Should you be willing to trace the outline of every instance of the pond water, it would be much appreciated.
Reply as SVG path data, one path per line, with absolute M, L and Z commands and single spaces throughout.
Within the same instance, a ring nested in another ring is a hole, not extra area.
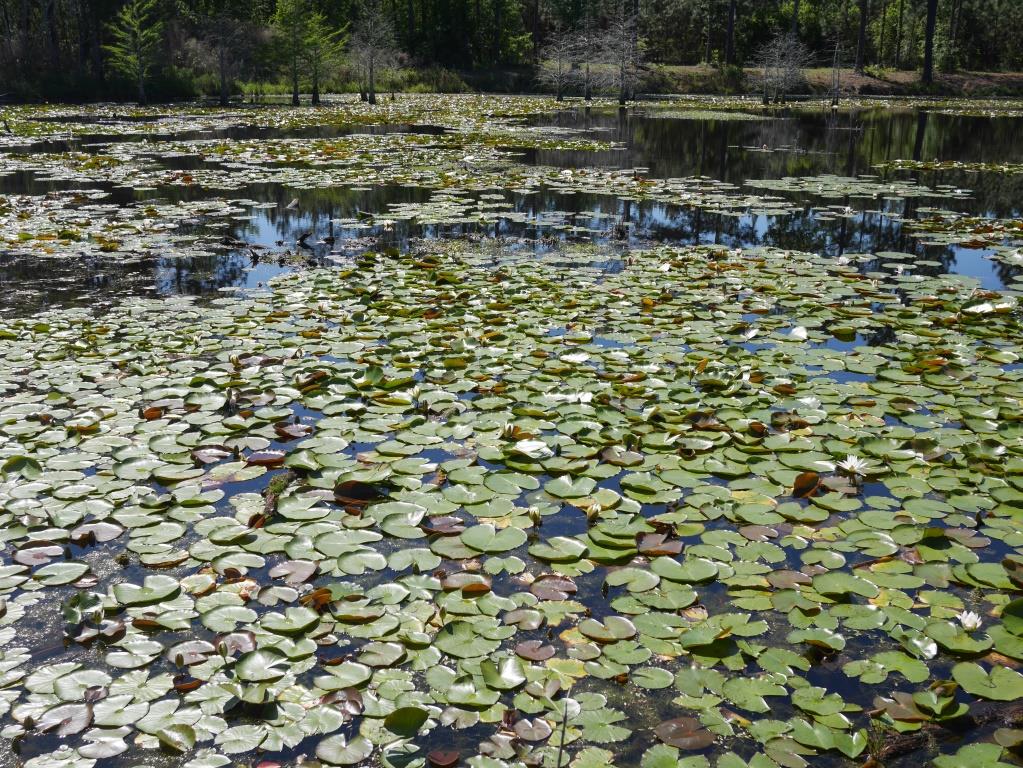
M 308 245 L 297 254 L 300 264 L 323 263 L 373 247 L 407 248 L 411 242 L 441 238 L 487 238 L 544 253 L 563 240 L 630 245 L 715 243 L 740 248 L 764 245 L 829 254 L 905 252 L 920 258 L 919 269 L 975 276 L 984 288 L 1005 288 L 1020 274 L 1017 265 L 992 259 L 988 248 L 931 242 L 902 226 L 922 208 L 949 209 L 964 215 L 1006 220 L 1021 218 L 1023 173 L 1001 174 L 997 166 L 1023 164 L 1023 142 L 1019 117 L 975 116 L 880 106 L 835 111 L 804 106 L 791 110 L 749 111 L 739 120 L 714 112 L 643 108 L 628 110 L 576 108 L 522 118 L 523 125 L 564 130 L 597 142 L 613 142 L 614 149 L 512 149 L 516 162 L 560 169 L 641 169 L 642 175 L 660 179 L 706 177 L 746 192 L 751 181 L 827 175 L 853 179 L 865 175 L 909 180 L 926 188 L 964 190 L 951 207 L 942 198 L 865 195 L 829 185 L 819 193 L 811 186 L 779 192 L 795 207 L 782 215 L 758 211 L 755 205 L 719 213 L 712 208 L 582 191 L 499 189 L 484 223 L 471 215 L 483 191 L 463 190 L 462 208 L 427 225 L 393 217 L 394 209 L 427 205 L 437 190 L 410 184 L 351 185 L 307 188 L 289 183 L 243 183 L 231 195 L 254 204 L 245 214 L 205 222 L 243 247 L 189 257 L 155 251 L 123 261 L 66 259 L 42 266 L 29 254 L 9 250 L 0 257 L 0 283 L 8 289 L 0 306 L 35 305 L 35 301 L 143 293 L 210 293 L 227 286 L 256 287 L 292 266 L 277 263 L 282 252 L 292 255 L 298 238 L 309 232 Z M 128 115 L 107 119 L 124 131 L 117 142 L 146 143 L 139 155 L 157 168 L 184 173 L 224 164 L 189 150 L 189 142 L 231 141 L 328 140 L 359 133 L 442 135 L 450 129 L 427 125 L 302 125 L 288 129 L 258 125 L 235 125 L 213 129 L 137 134 Z M 83 188 L 107 193 L 104 202 L 135 209 L 150 201 L 185 203 L 225 197 L 214 185 L 160 184 L 147 188 L 95 179 L 89 184 L 31 169 L 33 153 L 102 155 L 110 149 L 110 136 L 86 133 L 63 139 L 38 141 L 8 151 L 28 151 L 19 169 L 0 176 L 0 194 L 40 196 Z M 992 165 L 992 170 L 958 169 L 900 170 L 884 166 L 900 160 L 926 162 L 951 158 L 969 165 Z M 628 224 L 626 238 L 614 238 L 613 229 L 617 222 Z M 254 260 L 248 245 L 271 254 Z M 77 118 L 86 130 L 97 118 Z M 174 152 L 161 152 L 162 144 L 174 144 Z
M 122 106 L 5 108 L 11 131 L 0 145 L 0 768 L 214 768 L 235 765 L 721 768 L 1020 765 L 1023 742 L 1023 328 L 1023 105 L 1006 102 L 800 104 L 766 109 L 742 99 L 680 99 L 618 108 L 521 97 L 400 97 L 373 108 L 346 100 L 316 110 L 273 107 L 128 109 Z

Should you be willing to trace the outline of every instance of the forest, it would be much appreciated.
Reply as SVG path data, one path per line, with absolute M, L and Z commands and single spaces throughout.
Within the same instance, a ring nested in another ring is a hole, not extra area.
M 743 67 L 757 65 L 773 41 L 798 39 L 804 66 L 843 67 L 878 76 L 901 70 L 922 71 L 925 84 L 930 74 L 962 70 L 1011 71 L 1023 68 L 1023 45 L 1005 31 L 1023 25 L 1023 3 L 1013 0 L 127 0 L 0 0 L 0 97 L 10 101 L 127 99 L 164 100 L 202 96 L 252 97 L 300 91 L 317 101 L 319 90 L 366 93 L 369 71 L 383 88 L 408 91 L 561 90 L 560 59 L 574 71 L 581 64 L 569 49 L 581 49 L 613 70 L 623 56 L 637 66 L 641 89 L 655 90 L 667 67 L 701 65 L 719 72 L 721 86 L 742 87 Z M 610 76 L 592 84 L 621 91 Z M 615 41 L 628 37 L 630 50 L 615 52 Z

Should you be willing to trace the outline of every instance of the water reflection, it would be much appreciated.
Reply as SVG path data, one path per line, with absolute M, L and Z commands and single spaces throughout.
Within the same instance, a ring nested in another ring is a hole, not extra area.
M 1020 274 L 1018 269 L 986 258 L 987 250 L 925 245 L 906 231 L 901 220 L 915 218 L 920 206 L 954 207 L 957 211 L 986 217 L 1019 218 L 1023 209 L 1023 175 L 938 170 L 909 172 L 885 171 L 933 188 L 943 184 L 972 190 L 972 198 L 954 201 L 913 198 L 884 201 L 858 198 L 820 199 L 808 193 L 784 193 L 800 210 L 785 216 L 723 214 L 695 208 L 595 194 L 503 193 L 498 205 L 475 194 L 458 195 L 466 214 L 449 224 L 394 217 L 395 207 L 427 204 L 439 194 L 422 188 L 392 185 L 367 188 L 294 189 L 281 184 L 250 184 L 231 193 L 231 199 L 249 207 L 247 215 L 228 221 L 201 221 L 191 228 L 213 251 L 207 256 L 180 259 L 167 254 L 151 254 L 128 260 L 66 259 L 57 264 L 0 254 L 0 286 L 6 288 L 4 306 L 73 302 L 77 298 L 172 293 L 206 294 L 228 287 L 257 287 L 282 270 L 312 263 L 330 263 L 372 247 L 399 247 L 440 238 L 486 238 L 523 252 L 549 253 L 568 240 L 637 248 L 652 244 L 716 244 L 732 247 L 772 246 L 836 256 L 893 251 L 916 255 L 918 273 L 956 272 L 978 278 L 984 288 L 1003 288 Z M 597 166 L 646 168 L 652 177 L 708 177 L 741 186 L 746 180 L 829 174 L 845 176 L 879 173 L 875 165 L 898 159 L 953 159 L 969 162 L 1023 162 L 1020 119 L 954 116 L 902 110 L 801 111 L 746 120 L 694 119 L 687 112 L 672 117 L 639 108 L 627 111 L 578 109 L 535 117 L 533 124 L 569 128 L 598 139 L 619 141 L 625 149 L 602 152 L 537 150 L 523 154 L 524 161 L 558 167 Z M 286 132 L 267 128 L 233 128 L 220 131 L 196 131 L 165 138 L 330 138 L 354 132 L 442 132 L 438 127 L 405 125 L 365 127 L 314 126 Z M 109 193 L 104 201 L 127 207 L 154 200 L 191 201 L 217 197 L 217 191 L 191 185 L 136 191 L 100 182 L 93 186 Z M 43 196 L 78 186 L 22 171 L 0 176 L 0 193 Z M 98 134 L 34 147 L 35 151 L 81 150 L 110 137 Z M 164 166 L 182 171 L 201 167 L 199 157 L 179 154 L 160 159 Z M 848 206 L 848 215 L 820 217 L 819 209 L 827 205 Z M 137 137 L 158 141 L 162 136 L 139 131 Z

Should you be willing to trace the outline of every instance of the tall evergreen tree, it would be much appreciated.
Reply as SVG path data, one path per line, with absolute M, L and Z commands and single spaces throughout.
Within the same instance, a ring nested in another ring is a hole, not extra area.
M 299 106 L 299 83 L 303 65 L 303 57 L 309 32 L 310 10 L 306 0 L 278 0 L 273 22 L 278 42 L 278 49 L 284 62 L 291 86 L 292 105 Z
M 153 67 L 163 34 L 163 22 L 157 18 L 157 0 L 130 0 L 119 12 L 108 28 L 112 41 L 104 47 L 110 64 L 116 71 L 131 79 L 137 88 L 137 97 L 140 104 L 147 103 L 145 82 Z
M 344 28 L 332 29 L 325 15 L 315 10 L 309 17 L 307 26 L 304 57 L 311 85 L 311 103 L 317 106 L 320 102 L 320 86 L 326 70 L 341 59 L 344 47 L 347 41 Z

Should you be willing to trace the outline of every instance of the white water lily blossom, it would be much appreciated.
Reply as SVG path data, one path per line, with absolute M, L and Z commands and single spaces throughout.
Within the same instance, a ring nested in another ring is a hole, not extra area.
M 543 440 L 529 439 L 517 441 L 514 446 L 514 450 L 519 453 L 534 459 L 548 458 L 553 456 L 553 451 Z
M 836 463 L 837 467 L 847 474 L 852 475 L 865 476 L 869 470 L 870 466 L 868 461 L 859 457 L 850 454 L 843 460 Z
M 963 629 L 968 632 L 972 632 L 980 628 L 983 622 L 980 615 L 971 611 L 965 611 L 960 613 L 957 617 Z

